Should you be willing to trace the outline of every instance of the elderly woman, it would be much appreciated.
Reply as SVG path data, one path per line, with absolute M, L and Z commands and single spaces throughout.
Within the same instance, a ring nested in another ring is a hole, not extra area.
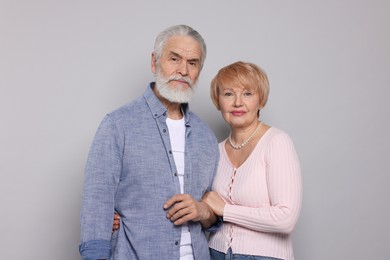
M 211 82 L 211 97 L 215 105 L 231 128 L 231 132 L 228 138 L 219 144 L 220 154 L 220 160 L 217 174 L 213 186 L 213 191 L 205 195 L 204 200 L 212 209 L 216 215 L 223 218 L 223 225 L 217 232 L 210 234 L 209 245 L 212 259 L 281 259 L 290 260 L 294 259 L 290 234 L 296 224 L 301 206 L 301 178 L 299 161 L 292 141 L 286 133 L 259 120 L 261 110 L 267 102 L 269 91 L 269 84 L 266 73 L 255 64 L 242 62 L 236 62 L 221 69 Z

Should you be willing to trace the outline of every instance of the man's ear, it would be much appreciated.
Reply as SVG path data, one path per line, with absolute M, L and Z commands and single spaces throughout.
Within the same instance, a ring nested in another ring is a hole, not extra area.
M 151 70 L 153 74 L 156 74 L 157 70 L 157 63 L 156 56 L 154 52 L 152 52 L 151 57 Z

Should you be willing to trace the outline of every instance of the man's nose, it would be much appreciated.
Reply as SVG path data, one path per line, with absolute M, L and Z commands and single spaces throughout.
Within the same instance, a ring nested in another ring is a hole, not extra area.
M 188 68 L 187 63 L 183 61 L 184 62 L 180 62 L 178 66 L 177 73 L 178 73 L 183 76 L 187 75 L 188 73 Z

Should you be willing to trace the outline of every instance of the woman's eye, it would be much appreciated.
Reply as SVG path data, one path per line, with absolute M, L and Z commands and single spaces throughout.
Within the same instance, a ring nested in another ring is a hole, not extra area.
M 253 94 L 250 92 L 246 92 L 245 91 L 244 96 L 251 96 Z
M 225 92 L 224 95 L 225 96 L 232 96 L 233 94 L 229 92 Z

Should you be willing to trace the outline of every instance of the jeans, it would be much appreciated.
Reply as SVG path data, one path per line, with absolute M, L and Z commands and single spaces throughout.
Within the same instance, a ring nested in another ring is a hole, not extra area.
M 282 260 L 282 259 L 270 257 L 262 256 L 247 255 L 237 254 L 233 254 L 231 248 L 229 248 L 226 254 L 215 250 L 210 248 L 210 250 L 211 260 Z

